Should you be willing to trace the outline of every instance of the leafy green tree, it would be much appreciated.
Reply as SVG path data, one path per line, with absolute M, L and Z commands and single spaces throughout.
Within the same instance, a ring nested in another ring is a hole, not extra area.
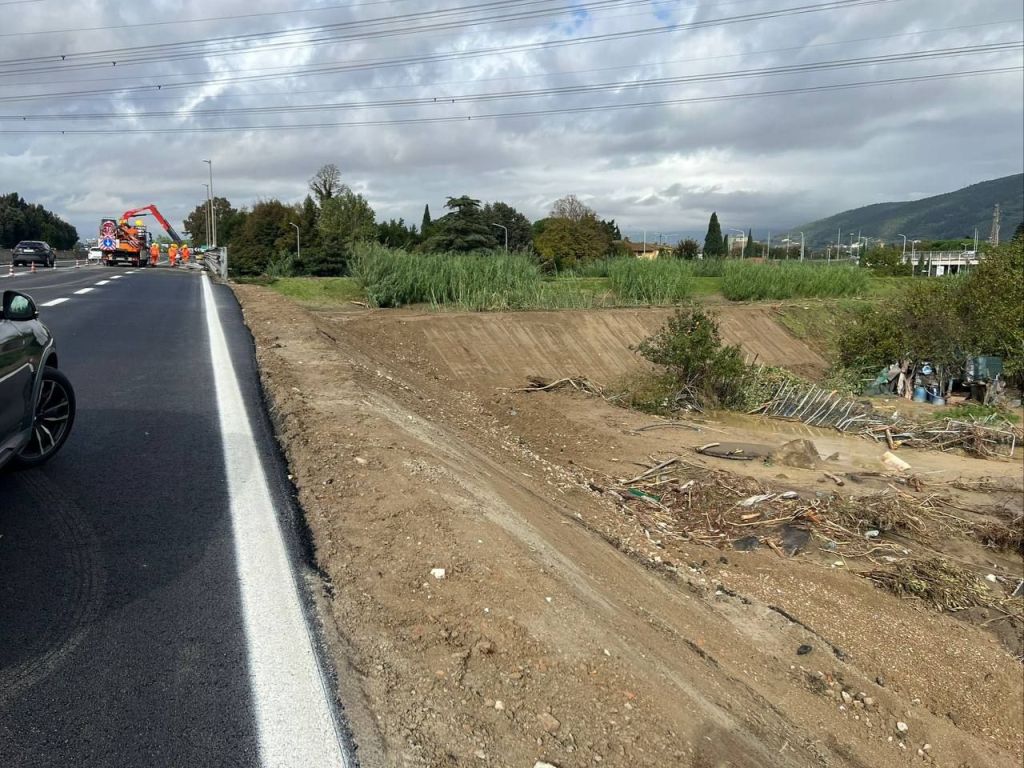
M 752 229 L 748 229 L 748 232 L 742 255 L 745 258 L 751 258 L 756 256 L 755 246 L 752 234 Z
M 77 230 L 70 224 L 40 205 L 28 203 L 15 192 L 0 196 L 0 247 L 12 248 L 21 240 L 42 240 L 59 250 L 70 250 L 79 239 Z M 95 223 L 98 229 L 99 221 Z
M 247 213 L 229 242 L 230 252 L 229 264 L 232 274 L 243 275 L 261 275 L 272 260 L 283 254 L 294 252 L 294 231 L 290 225 L 295 217 L 294 208 L 276 199 L 259 201 Z
M 728 235 L 723 236 L 722 255 L 727 258 L 730 254 L 730 247 L 729 242 Z
M 419 239 L 414 225 L 406 225 L 403 218 L 391 219 L 386 222 L 382 222 L 377 225 L 377 242 L 388 247 L 396 248 L 409 249 L 416 245 Z
M 204 200 L 196 206 L 183 222 L 183 228 L 193 244 L 209 244 L 207 236 L 207 202 Z M 230 242 L 231 224 L 225 229 L 224 224 L 226 220 L 231 218 L 236 211 L 228 200 L 222 197 L 215 197 L 213 201 L 213 208 L 217 224 L 218 245 L 223 245 Z
M 1015 242 L 1024 240 L 1024 221 L 1021 221 L 1017 226 L 1014 231 L 1011 241 Z
M 880 276 L 910 276 L 912 272 L 912 265 L 903 261 L 902 252 L 899 248 L 878 247 L 870 250 L 864 254 L 861 265 Z
M 678 258 L 688 260 L 692 260 L 696 259 L 700 252 L 700 246 L 698 242 L 690 237 L 679 241 L 674 251 L 674 255 Z
M 705 258 L 715 258 L 724 256 L 724 246 L 720 224 L 717 216 L 717 212 L 713 212 L 710 218 L 708 230 L 704 242 L 703 254 Z
M 374 212 L 363 196 L 346 188 L 339 195 L 323 200 L 317 224 L 320 246 L 314 258 L 307 260 L 306 267 L 310 274 L 321 276 L 346 274 L 355 243 L 375 240 L 377 232 Z
M 1003 359 L 1006 376 L 1014 380 L 1018 387 L 1024 386 L 1024 279 L 1024 238 L 1015 237 L 1012 241 L 989 250 L 983 257 L 978 265 L 967 274 L 958 298 L 959 314 L 966 329 L 966 333 L 972 355 L 1000 355 Z
M 528 218 L 513 207 L 503 202 L 486 203 L 482 211 L 483 220 L 493 228 L 493 234 L 500 245 L 504 247 L 505 233 L 499 226 L 507 227 L 509 251 L 518 251 L 532 249 L 533 237 L 531 224 Z
M 620 229 L 613 218 L 612 220 L 601 220 L 601 224 L 604 228 L 608 236 L 611 241 L 621 241 L 622 237 Z
M 484 219 L 480 201 L 464 195 L 459 197 L 448 197 L 445 207 L 451 212 L 431 223 L 431 234 L 424 243 L 424 249 L 431 252 L 468 252 L 493 249 L 498 245 L 495 231 Z
M 596 213 L 572 194 L 555 201 L 548 218 L 534 224 L 534 245 L 545 269 L 557 269 L 570 268 L 580 263 L 605 258 L 611 250 L 612 242 L 607 225 L 598 219 Z

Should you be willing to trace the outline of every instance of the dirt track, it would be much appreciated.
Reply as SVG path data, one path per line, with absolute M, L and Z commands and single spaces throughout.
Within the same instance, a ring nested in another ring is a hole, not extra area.
M 620 514 L 580 483 L 581 474 L 629 475 L 651 453 L 679 452 L 708 438 L 679 431 L 636 432 L 649 418 L 565 393 L 511 394 L 527 375 L 583 375 L 606 380 L 639 363 L 627 348 L 659 325 L 665 314 L 627 311 L 501 315 L 424 315 L 377 312 L 314 316 L 266 289 L 236 286 L 257 341 L 260 362 L 321 564 L 334 586 L 325 617 L 357 683 L 342 689 L 367 766 L 531 766 L 540 759 L 562 768 L 589 766 L 1018 766 L 1024 753 L 1021 668 L 994 636 L 966 623 L 901 602 L 846 572 L 826 569 L 809 557 L 780 561 L 774 553 L 729 553 L 685 543 L 672 552 L 674 573 L 654 561 L 666 554 L 627 532 Z M 920 454 L 907 457 L 917 467 L 972 477 L 999 475 L 1020 480 L 1020 466 Z M 775 347 L 776 333 L 762 320 L 725 333 L 765 337 L 760 361 L 793 363 L 796 346 Z M 864 440 L 825 437 L 851 467 L 874 465 L 878 449 Z M 787 486 L 817 489 L 818 474 L 786 468 Z M 839 690 L 864 693 L 874 701 L 869 709 L 842 700 Z M 716 427 L 736 438 L 749 437 L 749 424 Z M 776 480 L 778 470 L 744 467 Z M 814 646 L 810 655 L 795 655 L 801 644 Z

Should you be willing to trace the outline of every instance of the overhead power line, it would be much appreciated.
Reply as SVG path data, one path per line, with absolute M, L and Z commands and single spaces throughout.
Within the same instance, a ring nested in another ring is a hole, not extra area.
M 301 72 L 304 77 L 416 65 L 557 48 L 662 34 L 683 29 L 704 28 L 750 21 L 745 17 L 726 17 L 679 25 L 623 31 L 556 40 L 392 58 L 365 59 L 311 68 Z M 70 97 L 81 97 L 115 93 L 125 94 L 233 83 L 262 81 L 279 79 L 282 75 L 266 74 L 205 79 L 113 88 L 0 96 L 0 102 L 26 101 Z M 777 11 L 776 16 L 810 12 L 806 8 L 821 10 L 825 7 L 818 5 L 790 9 L 785 13 Z M 851 3 L 866 5 L 894 0 L 839 0 L 846 8 Z
M 550 11 L 525 11 L 518 14 L 508 14 L 465 21 L 451 21 L 408 28 L 395 26 L 395 18 L 376 19 L 361 23 L 383 25 L 383 29 L 352 32 L 350 28 L 310 37 L 323 31 L 352 26 L 352 22 L 276 32 L 269 32 L 168 45 L 164 44 L 4 61 L 0 61 L 0 74 L 29 74 L 82 70 L 220 56 L 248 55 L 254 52 L 316 46 L 331 43 L 377 39 L 453 29 L 483 23 L 494 23 L 550 15 Z M 853 8 L 863 6 L 896 3 L 904 0 L 827 0 L 827 2 L 654 27 L 629 32 L 629 36 L 635 37 L 698 29 Z M 570 45 L 612 39 L 622 33 L 594 35 L 558 41 L 549 41 L 548 45 Z M 301 33 L 308 36 L 301 39 L 278 42 L 269 41 L 272 37 L 293 36 Z M 590 5 L 623 2 L 624 0 L 597 0 Z M 511 0 L 477 6 L 497 5 L 507 9 Z M 23 67 L 27 64 L 39 64 L 50 62 L 47 66 Z M 639 0 L 625 0 L 628 5 Z M 269 42 L 255 42 L 264 39 Z
M 771 77 L 918 61 L 941 60 L 1024 49 L 1024 40 L 1018 40 L 969 46 L 911 51 L 901 53 L 795 64 L 772 67 L 656 78 L 506 91 L 437 96 L 412 97 L 382 100 L 321 103 L 302 105 L 291 104 L 245 107 L 179 110 L 159 110 L 144 112 L 85 112 L 22 114 L 0 114 L 0 120 L 37 121 L 128 120 L 183 117 L 218 117 L 265 114 L 289 114 L 319 111 L 428 106 L 438 104 L 461 104 L 516 99 L 579 95 L 602 92 L 632 90 L 765 77 Z
M 992 68 L 914 76 L 744 93 L 642 101 L 637 102 L 487 113 L 481 114 L 414 118 L 265 125 L 203 126 L 179 126 L 170 128 L 22 129 L 0 129 L 0 134 L 81 135 L 173 134 L 186 133 L 211 133 L 392 126 L 466 122 L 564 114 L 616 111 L 620 110 L 786 96 L 801 94 L 864 88 L 1022 72 L 1024 68 L 1016 66 Z

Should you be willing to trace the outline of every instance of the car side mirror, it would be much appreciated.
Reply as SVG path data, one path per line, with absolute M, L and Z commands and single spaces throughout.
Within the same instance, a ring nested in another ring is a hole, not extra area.
M 14 321 L 24 321 L 33 320 L 38 317 L 38 310 L 33 300 L 27 295 L 11 289 L 3 292 L 2 312 L 3 319 Z

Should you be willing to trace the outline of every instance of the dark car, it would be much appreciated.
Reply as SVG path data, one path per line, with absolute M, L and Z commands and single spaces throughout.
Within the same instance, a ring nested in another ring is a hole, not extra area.
M 8 290 L 3 292 L 0 320 L 0 467 L 10 461 L 23 466 L 34 466 L 47 461 L 61 448 L 71 431 L 75 416 L 75 396 L 69 380 L 57 367 L 58 361 L 54 339 L 49 331 L 39 320 L 36 306 L 30 297 L 17 291 Z
M 33 263 L 38 263 L 50 268 L 55 264 L 56 252 L 47 242 L 26 240 L 18 243 L 12 251 L 12 261 L 15 266 Z

